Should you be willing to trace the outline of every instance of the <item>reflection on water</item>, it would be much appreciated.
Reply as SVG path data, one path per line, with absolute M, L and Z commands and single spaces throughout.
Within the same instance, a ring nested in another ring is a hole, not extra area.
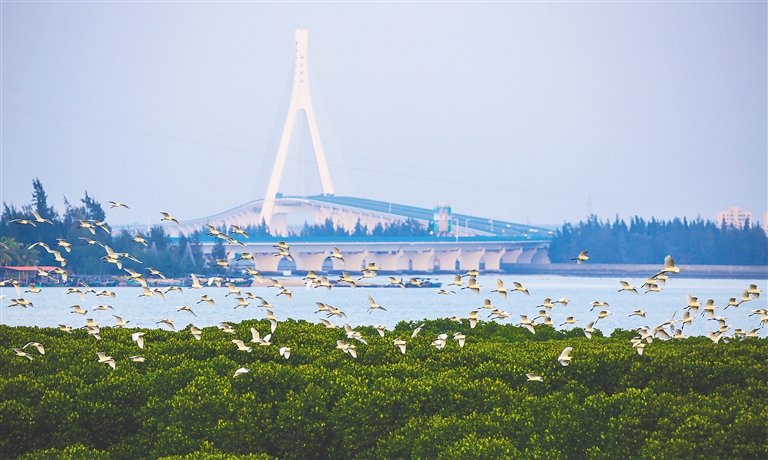
M 601 307 L 590 311 L 592 301 L 608 302 L 611 316 L 599 321 L 596 327 L 607 333 L 616 328 L 631 329 L 641 326 L 655 326 L 671 318 L 681 318 L 686 304 L 686 293 L 697 296 L 702 303 L 712 298 L 719 307 L 714 314 L 726 317 L 731 329 L 741 328 L 747 331 L 759 327 L 758 315 L 749 316 L 754 309 L 768 308 L 768 291 L 755 300 L 725 309 L 730 297 L 741 298 L 742 291 L 752 283 L 765 290 L 766 280 L 670 278 L 661 292 L 643 293 L 619 292 L 619 278 L 588 278 L 546 275 L 481 275 L 477 281 L 482 287 L 479 295 L 446 284 L 453 282 L 452 275 L 431 278 L 443 282 L 443 288 L 454 290 L 456 294 L 438 295 L 438 288 L 362 288 L 336 287 L 332 289 L 307 289 L 302 286 L 291 286 L 293 301 L 277 295 L 277 289 L 267 287 L 270 283 L 240 289 L 263 297 L 276 307 L 272 309 L 279 320 L 291 318 L 318 323 L 325 315 L 317 312 L 317 301 L 329 304 L 345 312 L 347 319 L 331 318 L 332 322 L 340 325 L 347 321 L 351 326 L 381 324 L 390 329 L 401 320 L 414 321 L 455 316 L 465 317 L 473 310 L 479 310 L 483 317 L 491 312 L 482 308 L 485 299 L 490 299 L 493 306 L 510 313 L 511 317 L 498 321 L 503 324 L 517 324 L 522 314 L 535 317 L 544 298 L 566 298 L 571 300 L 568 306 L 556 305 L 552 310 L 552 320 L 559 325 L 570 315 L 578 320 L 574 327 L 584 327 L 596 319 Z M 257 299 L 247 307 L 234 308 L 239 303 L 226 287 L 209 287 L 168 292 L 165 302 L 159 297 L 140 297 L 141 287 L 124 287 L 108 288 L 116 293 L 116 298 L 87 295 L 83 302 L 77 294 L 66 294 L 63 288 L 45 288 L 38 294 L 22 293 L 24 298 L 33 302 L 34 308 L 8 307 L 10 298 L 18 297 L 14 289 L 5 287 L 0 292 L 3 296 L 0 323 L 13 326 L 57 327 L 60 323 L 75 327 L 83 326 L 88 318 L 92 318 L 102 326 L 115 326 L 117 315 L 129 322 L 128 327 L 156 328 L 160 319 L 172 319 L 179 329 L 191 324 L 201 327 L 213 326 L 223 321 L 236 322 L 250 318 L 263 319 L 268 314 Z M 695 320 L 684 328 L 685 335 L 703 335 L 718 328 L 717 322 L 701 318 L 701 310 Z M 516 280 L 529 289 L 530 297 L 521 292 L 511 292 L 507 299 L 490 291 L 496 288 L 496 279 L 502 279 L 509 289 Z M 369 294 L 387 311 L 375 310 L 368 313 L 369 301 L 365 294 Z M 73 304 L 89 310 L 87 315 L 71 314 Z M 628 317 L 635 310 L 647 311 L 646 318 Z M 625 279 L 639 289 L 645 279 Z M 198 303 L 204 294 L 214 299 L 215 307 L 206 301 Z M 113 309 L 93 310 L 96 305 L 110 305 Z M 389 281 L 386 277 L 380 276 L 374 280 L 383 284 Z M 189 305 L 196 316 L 178 307 Z M 765 337 L 768 329 L 764 327 L 759 336 Z

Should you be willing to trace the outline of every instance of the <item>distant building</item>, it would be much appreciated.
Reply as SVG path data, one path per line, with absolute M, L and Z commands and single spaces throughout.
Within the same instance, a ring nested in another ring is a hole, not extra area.
M 753 221 L 751 212 L 741 210 L 737 207 L 733 207 L 728 210 L 718 213 L 716 223 L 718 227 L 727 226 L 725 227 L 731 226 L 737 228 L 743 228 L 748 219 L 751 224 Z
M 768 234 L 768 211 L 764 213 L 764 215 L 762 223 L 762 227 L 766 234 Z

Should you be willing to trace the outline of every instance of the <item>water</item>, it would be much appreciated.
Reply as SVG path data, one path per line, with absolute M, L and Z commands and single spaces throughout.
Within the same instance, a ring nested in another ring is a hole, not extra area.
M 480 295 L 446 285 L 454 280 L 452 275 L 433 277 L 443 283 L 443 288 L 454 290 L 455 294 L 437 295 L 438 289 L 360 288 L 336 287 L 331 290 L 320 288 L 307 289 L 303 286 L 291 286 L 293 301 L 277 295 L 277 289 L 267 287 L 269 282 L 239 289 L 264 297 L 274 305 L 273 311 L 279 320 L 293 318 L 318 323 L 326 314 L 315 313 L 317 300 L 332 305 L 346 312 L 347 318 L 330 318 L 331 322 L 341 325 L 346 322 L 353 326 L 382 324 L 390 329 L 401 320 L 414 321 L 455 316 L 465 317 L 474 309 L 486 317 L 490 311 L 482 309 L 484 299 L 491 299 L 493 305 L 510 313 L 511 317 L 497 321 L 503 324 L 519 324 L 522 313 L 531 318 L 538 314 L 540 304 L 548 297 L 554 300 L 564 297 L 572 300 L 568 306 L 556 305 L 552 311 L 553 321 L 560 325 L 568 316 L 574 316 L 578 321 L 575 326 L 565 326 L 557 328 L 584 327 L 596 319 L 601 307 L 590 311 L 592 301 L 606 301 L 612 314 L 595 325 L 606 334 L 617 328 L 630 329 L 642 326 L 655 326 L 673 317 L 682 318 L 686 304 L 686 293 L 697 296 L 702 303 L 711 298 L 719 308 L 714 314 L 727 317 L 731 329 L 740 328 L 746 331 L 759 327 L 759 316 L 748 316 L 755 309 L 768 307 L 768 291 L 760 297 L 735 308 L 724 309 L 730 297 L 741 298 L 742 290 L 753 284 L 765 290 L 766 280 L 676 278 L 673 274 L 661 292 L 643 293 L 617 292 L 620 286 L 618 278 L 589 278 L 551 275 L 481 275 L 477 281 L 482 287 Z M 22 293 L 22 297 L 33 302 L 35 307 L 7 307 L 17 294 L 14 288 L 4 287 L 0 292 L 4 297 L 0 311 L 0 323 L 12 326 L 56 327 L 60 324 L 76 327 L 84 326 L 87 318 L 92 318 L 102 326 L 115 326 L 117 314 L 129 322 L 129 327 L 154 328 L 167 326 L 157 324 L 160 319 L 172 319 L 178 330 L 192 324 L 198 327 L 212 326 L 224 321 L 229 322 L 265 318 L 268 312 L 254 299 L 249 307 L 235 309 L 235 295 L 226 296 L 229 288 L 207 287 L 197 290 L 185 288 L 183 292 L 170 291 L 164 301 L 159 297 L 138 297 L 143 291 L 138 287 L 105 288 L 116 293 L 116 298 L 86 295 L 84 301 L 76 294 L 65 294 L 64 288 L 45 287 L 41 293 Z M 684 328 L 685 335 L 703 335 L 718 328 L 719 324 L 701 317 L 701 309 L 695 320 Z M 521 292 L 510 292 L 507 299 L 489 291 L 496 288 L 496 279 L 501 279 L 509 290 L 516 280 L 529 289 L 530 297 Z M 369 302 L 366 293 L 387 310 L 368 313 Z M 71 305 L 79 305 L 90 312 L 86 315 L 72 314 Z M 197 303 L 204 293 L 215 300 L 215 307 L 205 302 Z M 644 310 L 648 315 L 644 318 L 627 316 L 635 310 Z M 197 316 L 176 309 L 183 305 L 190 305 Z M 112 310 L 92 311 L 94 305 L 112 305 Z M 645 279 L 626 279 L 629 283 L 640 288 Z M 384 284 L 388 282 L 387 277 L 380 276 L 370 281 Z M 276 277 L 295 284 L 300 278 Z M 758 333 L 764 338 L 768 332 L 768 327 Z

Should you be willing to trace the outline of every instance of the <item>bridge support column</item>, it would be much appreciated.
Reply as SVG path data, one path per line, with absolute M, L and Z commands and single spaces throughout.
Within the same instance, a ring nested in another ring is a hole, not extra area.
M 460 254 L 460 250 L 455 250 L 453 251 L 435 251 L 435 257 L 439 262 L 439 271 L 445 271 L 454 272 L 456 269 L 456 262 Z
M 345 212 L 341 214 L 341 219 L 343 227 L 348 231 L 352 230 L 354 229 L 358 219 L 358 216 L 357 216 L 351 212 Z M 345 257 L 346 260 L 346 254 Z
M 539 249 L 533 248 L 531 249 L 525 249 L 522 253 L 518 258 L 516 263 L 521 264 L 530 264 L 533 257 Z
M 500 271 L 500 262 L 502 257 L 506 252 L 503 247 L 500 251 L 486 251 L 483 257 L 485 264 L 485 271 Z
M 523 253 L 523 249 L 518 247 L 511 251 L 507 251 L 501 258 L 501 262 L 506 263 L 512 264 L 517 263 L 519 256 Z
M 538 248 L 537 252 L 534 255 L 531 260 L 531 264 L 549 264 L 550 260 L 548 256 L 547 248 Z
M 461 249 L 459 257 L 458 256 L 460 270 L 465 271 L 472 269 L 479 269 L 480 260 L 485 253 L 485 249 L 483 249 L 472 251 Z
M 411 264 L 411 268 L 413 271 L 424 272 L 432 272 L 435 265 L 428 263 L 433 260 L 435 249 L 430 249 L 429 251 L 413 252 L 405 252 L 402 260 L 410 260 Z
M 384 253 L 370 253 L 368 257 L 373 256 L 378 266 L 381 271 L 393 272 L 398 270 L 398 262 L 404 253 L 400 250 L 396 252 Z
M 269 224 L 269 229 L 272 234 L 278 236 L 285 236 L 288 234 L 287 229 L 287 213 L 279 213 L 273 215 L 270 223 Z
M 259 254 L 255 253 L 253 254 L 257 269 L 262 271 L 269 272 L 273 272 L 277 271 L 278 264 L 282 257 L 276 257 L 273 253 L 265 254 Z
M 341 270 L 351 272 L 356 271 L 360 271 L 362 268 L 362 264 L 368 255 L 368 250 L 363 250 L 365 251 L 354 253 L 343 253 L 344 263 L 339 260 L 334 258 L 332 259 L 334 270 Z
M 296 262 L 296 266 L 297 270 L 306 271 L 312 270 L 321 272 L 324 260 L 329 256 L 327 251 L 319 253 L 309 253 L 293 252 L 292 254 Z

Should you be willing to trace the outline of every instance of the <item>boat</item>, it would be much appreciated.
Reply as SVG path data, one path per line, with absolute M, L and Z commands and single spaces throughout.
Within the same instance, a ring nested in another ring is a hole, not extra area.
M 412 278 L 407 281 L 403 281 L 404 288 L 439 288 L 442 286 L 442 282 L 427 278 Z M 362 288 L 400 288 L 400 286 L 392 283 L 383 284 L 375 283 L 362 283 L 358 282 L 355 286 Z M 351 287 L 348 283 L 336 279 L 334 280 L 329 280 L 334 287 Z

